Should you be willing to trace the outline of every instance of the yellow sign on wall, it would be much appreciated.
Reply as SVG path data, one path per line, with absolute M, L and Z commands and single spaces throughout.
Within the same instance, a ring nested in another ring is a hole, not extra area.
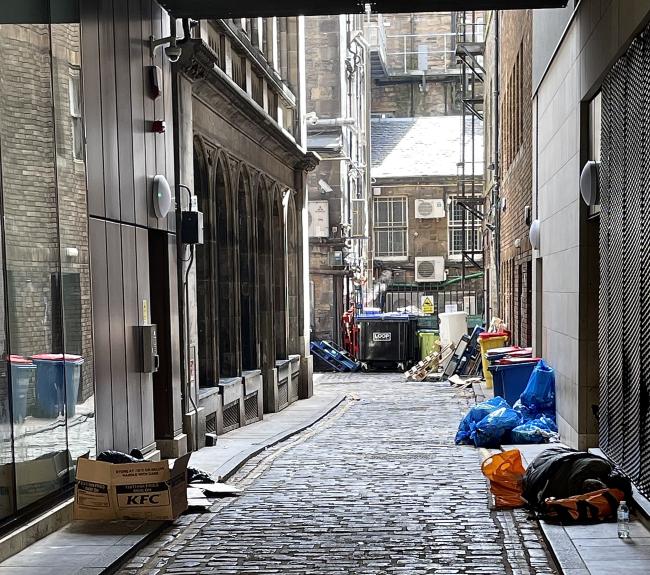
M 433 315 L 435 312 L 435 307 L 433 301 L 433 296 L 421 296 L 421 308 L 422 312 L 426 315 Z

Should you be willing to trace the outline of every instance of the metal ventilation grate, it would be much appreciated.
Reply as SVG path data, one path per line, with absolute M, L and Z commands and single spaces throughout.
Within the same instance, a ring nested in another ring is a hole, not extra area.
M 285 381 L 278 384 L 278 399 L 279 407 L 282 408 L 287 406 L 289 402 L 288 387 L 288 381 Z
M 599 432 L 601 449 L 619 465 L 645 496 L 650 496 L 650 379 L 641 375 L 650 373 L 650 351 L 643 335 L 650 322 L 650 251 L 644 241 L 645 234 L 650 225 L 650 48 L 650 33 L 646 28 L 614 66 L 602 85 L 602 104 L 600 187 L 601 191 L 600 242 L 599 339 L 600 385 Z
M 434 210 L 433 209 L 433 202 L 421 201 L 420 202 L 418 208 L 420 217 L 425 217 L 425 218 L 432 215 Z
M 206 417 L 206 433 L 216 433 L 216 412 L 214 412 Z
M 259 420 L 258 398 L 258 394 L 255 393 L 245 399 L 244 402 L 245 420 L 247 424 Z
M 224 408 L 223 413 L 224 431 L 229 431 L 236 428 L 240 428 L 240 418 L 239 399 Z
M 418 274 L 423 278 L 430 278 L 434 276 L 435 272 L 435 267 L 433 262 L 424 260 L 418 264 Z

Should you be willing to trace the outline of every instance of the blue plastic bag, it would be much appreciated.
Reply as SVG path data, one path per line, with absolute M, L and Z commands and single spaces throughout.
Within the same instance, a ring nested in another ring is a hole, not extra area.
M 475 430 L 472 432 L 471 437 L 477 447 L 498 447 L 504 440 L 510 436 L 510 432 L 519 425 L 521 421 L 519 413 L 510 407 L 502 407 L 490 413 L 486 417 L 476 424 Z
M 498 396 L 486 401 L 473 406 L 468 412 L 460 423 L 455 439 L 455 444 L 471 444 L 471 435 L 475 428 L 477 423 L 487 416 L 490 413 L 497 409 L 510 406 L 502 397 Z
M 522 422 L 524 424 L 536 419 L 539 419 L 543 417 L 555 421 L 555 410 L 554 406 L 540 411 L 528 407 L 522 404 L 521 400 L 517 400 L 513 406 L 513 409 L 520 413 Z
M 534 369 L 530 377 L 527 385 L 520 397 L 521 403 L 530 410 L 535 413 L 540 413 L 549 410 L 555 411 L 555 379 L 554 370 L 548 366 L 541 359 Z
M 514 444 L 524 444 L 545 443 L 550 438 L 556 435 L 557 431 L 557 427 L 554 420 L 545 416 L 538 418 L 518 426 L 511 431 L 511 439 Z

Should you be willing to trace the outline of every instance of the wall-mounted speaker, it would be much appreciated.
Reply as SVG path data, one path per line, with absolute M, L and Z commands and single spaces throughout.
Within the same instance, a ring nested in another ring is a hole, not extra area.
M 165 218 L 171 209 L 172 201 L 172 196 L 170 187 L 164 175 L 155 175 L 153 181 L 152 202 L 155 215 L 160 219 Z
M 599 201 L 599 164 L 594 161 L 588 161 L 583 168 L 580 178 L 580 191 L 584 202 L 591 207 L 598 205 Z

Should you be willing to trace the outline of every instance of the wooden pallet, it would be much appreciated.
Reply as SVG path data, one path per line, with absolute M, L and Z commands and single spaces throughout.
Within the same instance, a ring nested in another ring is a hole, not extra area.
M 448 345 L 439 352 L 435 352 L 427 356 L 404 374 L 406 379 L 414 381 L 422 381 L 429 375 L 438 371 L 441 361 L 452 353 L 451 346 Z

